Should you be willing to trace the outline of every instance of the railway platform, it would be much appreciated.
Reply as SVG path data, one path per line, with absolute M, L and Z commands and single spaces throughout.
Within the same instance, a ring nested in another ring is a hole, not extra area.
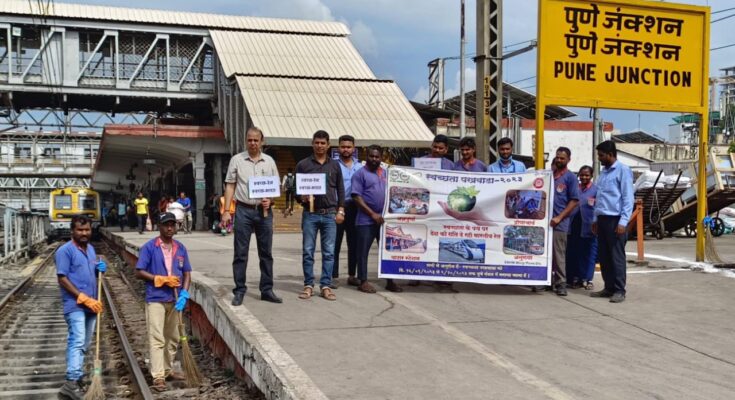
M 306 301 L 296 298 L 302 286 L 300 233 L 277 233 L 274 242 L 276 291 L 285 301 L 279 305 L 259 301 L 257 255 L 253 239 L 248 272 L 249 290 L 242 307 L 231 307 L 231 275 L 232 238 L 203 232 L 177 236 L 188 248 L 194 270 L 194 301 L 200 306 L 241 365 L 268 398 L 333 399 L 585 399 L 655 398 L 730 399 L 735 388 L 731 377 L 735 372 L 735 322 L 731 317 L 731 307 L 735 302 L 735 280 L 724 275 L 688 271 L 686 257 L 694 253 L 693 239 L 671 239 L 679 242 L 660 249 L 659 253 L 681 260 L 673 261 L 660 258 L 651 263 L 655 268 L 629 268 L 627 301 L 619 305 L 592 298 L 583 289 L 572 290 L 566 299 L 549 293 L 534 293 L 524 287 L 454 284 L 452 291 L 425 283 L 396 294 L 385 291 L 380 281 L 377 294 L 364 294 L 346 285 L 343 274 L 335 303 L 316 297 Z M 118 232 L 115 228 L 107 236 L 131 254 L 155 233 Z M 719 249 L 734 248 L 731 237 L 718 238 Z M 651 240 L 648 252 L 655 253 L 659 244 Z M 371 268 L 371 280 L 377 284 L 376 269 Z M 598 273 L 594 283 L 598 288 L 603 284 Z M 378 259 L 374 248 L 371 261 Z

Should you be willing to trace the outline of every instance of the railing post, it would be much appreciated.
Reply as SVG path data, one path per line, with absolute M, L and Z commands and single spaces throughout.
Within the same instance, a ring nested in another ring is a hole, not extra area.
M 644 235 L 645 235 L 643 223 L 643 204 L 642 199 L 637 199 L 635 205 L 636 212 L 637 216 L 636 222 L 637 244 L 637 253 L 636 266 L 647 266 L 648 262 L 645 260 L 644 247 Z

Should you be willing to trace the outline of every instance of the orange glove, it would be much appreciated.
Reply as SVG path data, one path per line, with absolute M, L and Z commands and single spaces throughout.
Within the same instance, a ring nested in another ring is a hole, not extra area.
M 90 297 L 81 292 L 77 298 L 77 304 L 82 304 L 88 308 L 95 313 L 99 314 L 102 310 L 102 303 Z
M 154 278 L 154 287 L 161 287 L 165 285 L 170 286 L 168 287 L 176 288 L 180 286 L 180 279 L 176 276 L 167 276 L 156 275 Z

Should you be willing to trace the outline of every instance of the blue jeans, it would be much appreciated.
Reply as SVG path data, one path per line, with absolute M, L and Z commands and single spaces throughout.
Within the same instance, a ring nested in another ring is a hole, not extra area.
M 320 288 L 328 287 L 331 285 L 334 262 L 334 251 L 336 236 L 337 226 L 334 212 L 323 214 L 311 213 L 304 211 L 302 218 L 303 247 L 302 258 L 302 262 L 304 277 L 304 285 L 313 287 L 315 279 L 313 269 L 317 233 L 320 232 L 322 259 L 322 270 L 320 280 Z
M 81 311 L 76 311 L 63 315 L 68 326 L 68 338 L 66 356 L 67 361 L 66 380 L 71 380 L 76 381 L 80 379 L 84 376 L 84 358 L 91 342 L 95 327 L 97 315 L 93 313 L 88 313 Z
M 269 210 L 268 217 L 264 217 L 261 209 L 252 209 L 238 204 L 236 211 L 234 226 L 234 239 L 233 275 L 235 283 L 234 294 L 240 293 L 245 294 L 247 290 L 246 283 L 246 276 L 251 236 L 255 233 L 261 275 L 259 286 L 261 293 L 273 290 L 273 260 L 272 251 L 273 229 L 273 211 Z

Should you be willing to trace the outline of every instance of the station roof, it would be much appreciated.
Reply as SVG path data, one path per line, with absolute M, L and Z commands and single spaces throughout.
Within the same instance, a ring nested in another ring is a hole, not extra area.
M 347 37 L 306 35 L 302 34 L 280 34 L 257 32 L 243 32 L 211 30 L 210 34 L 225 75 L 229 77 L 236 74 L 247 75 L 260 75 L 290 77 L 302 77 L 332 79 L 375 80 L 375 76 Z
M 194 28 L 273 32 L 283 32 L 328 35 L 344 36 L 349 34 L 349 30 L 344 24 L 337 22 L 328 22 L 226 15 L 137 8 L 130 8 L 56 2 L 40 2 L 24 0 L 1 0 L 0 5 L 0 13 L 24 16 L 39 16 L 64 19 L 77 19 L 99 21 L 137 23 L 190 27 Z
M 525 119 L 535 119 L 536 105 L 536 96 L 522 89 L 516 87 L 508 83 L 503 83 L 503 115 L 506 117 L 508 112 L 507 107 L 508 97 L 511 101 L 511 112 L 513 117 L 519 117 Z M 558 120 L 569 118 L 577 116 L 574 112 L 563 107 L 555 106 L 546 106 L 545 119 Z M 465 94 L 465 109 L 467 115 L 475 115 L 476 111 L 475 98 L 477 92 L 473 90 Z M 460 104 L 461 100 L 460 96 L 456 96 L 445 101 L 445 109 L 454 112 L 458 115 L 460 112 Z
M 343 80 L 285 79 L 266 77 L 237 76 L 237 82 L 254 124 L 268 132 L 268 144 L 309 145 L 313 133 L 320 129 L 336 134 L 348 133 L 361 143 L 374 143 L 389 146 L 409 146 L 426 147 L 434 136 L 395 83 L 388 81 L 359 81 Z

